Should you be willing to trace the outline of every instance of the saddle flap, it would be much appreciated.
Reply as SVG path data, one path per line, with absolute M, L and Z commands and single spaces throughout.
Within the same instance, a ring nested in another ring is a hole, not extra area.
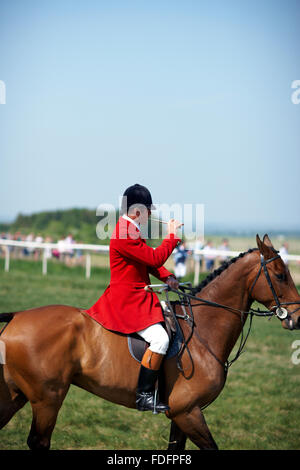
M 167 302 L 161 301 L 162 310 L 165 322 L 163 325 L 165 328 L 168 334 L 170 342 L 168 350 L 166 356 L 168 358 L 175 356 L 179 351 L 181 347 L 182 343 L 182 338 L 181 333 L 178 328 L 175 320 L 168 306 Z M 129 351 L 132 357 L 140 363 L 145 352 L 149 345 L 143 338 L 136 333 L 131 334 L 127 335 L 128 341 L 128 345 Z
M 169 337 L 171 341 L 172 336 L 176 334 L 176 324 L 175 319 L 166 301 L 163 300 L 159 303 L 161 303 L 161 305 L 165 322 L 167 332 L 169 336 Z

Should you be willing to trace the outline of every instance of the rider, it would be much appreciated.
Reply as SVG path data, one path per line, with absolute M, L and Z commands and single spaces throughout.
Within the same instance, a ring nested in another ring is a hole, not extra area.
M 140 224 L 146 224 L 153 208 L 151 193 L 147 188 L 136 183 L 124 192 L 122 203 L 122 214 L 114 230 L 110 243 L 110 261 L 111 277 L 110 284 L 100 298 L 87 312 L 107 329 L 127 334 L 135 332 L 150 343 L 142 358 L 136 394 L 136 406 L 139 411 L 155 410 L 160 413 L 169 410 L 168 406 L 154 399 L 155 384 L 158 377 L 160 367 L 169 345 L 169 337 L 161 324 L 164 320 L 160 303 L 156 294 L 152 292 L 145 292 L 144 287 L 150 283 L 149 273 L 173 288 L 178 288 L 178 282 L 173 274 L 166 269 L 163 265 L 181 240 L 176 236 L 176 231 L 182 224 L 172 218 L 168 223 L 168 234 L 160 246 L 155 249 L 148 246 L 140 233 Z

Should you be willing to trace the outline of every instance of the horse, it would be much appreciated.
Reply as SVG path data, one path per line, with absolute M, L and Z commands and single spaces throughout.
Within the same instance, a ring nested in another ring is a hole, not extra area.
M 63 305 L 50 305 L 17 312 L 0 314 L 0 321 L 7 321 L 0 339 L 5 345 L 7 363 L 0 365 L 0 429 L 4 427 L 18 411 L 29 401 L 32 409 L 32 422 L 27 442 L 30 449 L 49 449 L 58 414 L 71 383 L 104 399 L 131 408 L 135 408 L 135 396 L 140 364 L 133 359 L 128 349 L 127 337 L 105 329 L 82 309 Z M 191 304 L 194 318 L 193 335 L 189 323 L 183 319 L 181 305 L 175 306 L 180 326 L 185 338 L 191 337 L 180 358 L 181 366 L 179 370 L 176 356 L 165 360 L 162 367 L 163 383 L 162 397 L 169 406 L 166 416 L 171 421 L 169 450 L 178 452 L 185 449 L 186 439 L 190 439 L 199 449 L 218 449 L 217 445 L 205 421 L 203 408 L 217 398 L 225 385 L 226 373 L 224 366 L 241 332 L 253 301 L 257 300 L 271 312 L 276 308 L 286 312 L 285 319 L 278 316 L 284 329 L 300 329 L 300 308 L 292 309 L 292 304 L 299 304 L 300 298 L 289 271 L 266 234 L 262 240 L 256 235 L 257 247 L 241 254 L 213 272 L 199 285 Z M 208 303 L 195 301 L 201 295 Z

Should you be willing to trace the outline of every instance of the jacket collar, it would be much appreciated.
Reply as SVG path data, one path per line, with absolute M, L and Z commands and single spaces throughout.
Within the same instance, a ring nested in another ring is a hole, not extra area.
M 122 218 L 130 222 L 135 225 L 135 226 L 138 230 L 139 232 L 140 230 L 140 228 L 138 224 L 132 219 L 125 214 L 121 216 L 123 217 Z

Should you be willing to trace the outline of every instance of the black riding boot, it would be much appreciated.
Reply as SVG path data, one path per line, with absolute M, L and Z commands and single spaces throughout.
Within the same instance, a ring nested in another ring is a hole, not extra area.
M 148 368 L 141 365 L 136 396 L 136 408 L 140 411 L 149 411 L 164 412 L 170 409 L 168 406 L 162 403 L 157 400 L 155 404 L 155 384 L 158 377 L 159 370 L 153 370 Z

